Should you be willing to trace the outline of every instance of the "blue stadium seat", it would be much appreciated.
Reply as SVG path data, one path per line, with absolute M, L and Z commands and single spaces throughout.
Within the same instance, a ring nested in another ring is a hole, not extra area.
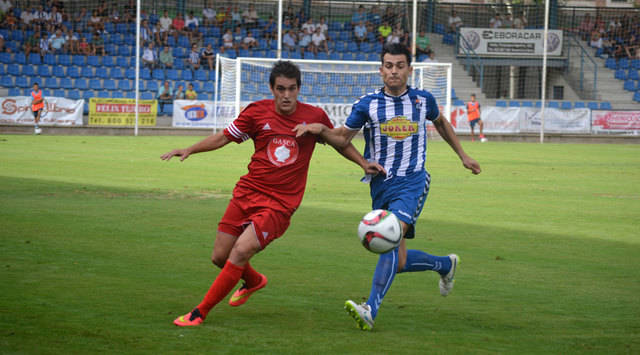
M 599 105 L 598 102 L 588 102 L 587 105 L 588 108 L 593 110 L 594 109 L 598 109 Z
M 52 75 L 58 77 L 62 78 L 66 77 L 66 75 L 64 71 L 64 67 L 63 66 L 55 65 L 52 70 Z
M 116 85 L 114 80 L 112 79 L 105 79 L 103 82 L 103 88 L 106 90 L 116 90 Z
M 88 66 L 84 66 L 81 70 L 81 76 L 87 78 L 94 78 L 95 76 L 93 68 Z
M 617 69 L 614 73 L 614 77 L 617 79 L 622 80 L 626 80 L 627 78 L 627 71 L 626 71 L 623 69 Z
M 209 95 L 205 93 L 198 93 L 197 95 L 197 99 L 200 100 L 209 100 Z
M 628 80 L 626 81 L 625 81 L 623 86 L 624 90 L 631 91 L 636 91 L 637 89 L 637 85 L 635 80 Z
M 125 75 L 124 73 L 125 78 L 127 78 L 133 80 L 135 79 L 135 69 L 131 68 L 127 68 L 129 69 L 125 69 Z
M 7 69 L 7 74 L 14 76 L 18 76 L 21 75 L 21 70 L 19 65 L 17 64 L 8 64 Z
M 167 69 L 166 78 L 169 80 L 174 81 L 179 80 L 179 75 L 177 70 L 175 69 L 169 69 L 168 71 Z
M 586 106 L 585 102 L 580 101 L 576 101 L 575 103 L 574 101 L 574 108 L 586 108 Z
M 497 108 L 498 107 L 507 107 L 507 102 L 503 100 L 497 100 L 495 104 Z
M 86 90 L 88 89 L 88 85 L 86 79 L 82 78 L 77 78 L 74 83 L 74 87 L 79 90 Z
M 44 82 L 43 85 L 45 88 L 54 89 L 59 89 L 60 87 L 59 82 L 58 84 L 58 79 L 53 77 L 46 77 L 48 78 L 44 78 Z
M 213 94 L 215 90 L 215 86 L 213 82 L 214 81 L 208 81 L 204 83 L 203 90 L 208 93 Z
M 87 57 L 87 65 L 91 66 L 96 67 L 100 66 L 99 56 L 93 56 L 93 55 Z
M 53 96 L 56 97 L 60 97 L 65 98 L 67 96 L 65 90 L 58 89 L 53 91 Z
M 611 103 L 607 101 L 604 101 L 600 103 L 600 109 L 611 110 L 612 108 L 612 107 Z
M 434 25 L 434 32 L 438 34 L 444 35 L 446 33 L 445 26 L 445 25 L 438 23 Z
M 58 61 L 59 65 L 64 66 L 71 66 L 72 62 L 71 56 L 66 54 L 63 54 L 58 56 Z
M 629 69 L 630 65 L 630 62 L 628 58 L 621 58 L 618 60 L 617 67 L 619 69 Z
M 154 69 L 152 73 L 152 78 L 155 80 L 163 80 L 165 79 L 164 70 L 162 69 Z
M 100 80 L 98 79 L 90 79 L 89 82 L 89 88 L 92 90 L 100 90 L 102 89 L 102 85 Z
M 8 96 L 22 96 L 20 89 L 14 87 L 10 87 L 8 92 Z
M 91 90 L 85 90 L 83 91 L 82 92 L 82 98 L 85 99 L 85 104 L 88 103 L 89 99 L 93 97 L 96 97 L 93 91 Z
M 147 81 L 146 90 L 149 91 L 153 91 L 154 93 L 158 91 L 159 87 L 159 86 L 158 82 L 154 81 Z
M 124 77 L 123 71 L 121 68 L 117 67 L 112 67 L 110 71 L 110 78 L 118 80 L 119 79 L 123 79 Z
M 143 68 L 140 70 L 139 77 L 142 79 L 146 80 L 150 80 L 151 78 L 151 72 L 149 68 Z
M 631 68 L 636 70 L 640 70 L 640 59 L 632 59 L 630 63 Z
M 128 68 L 129 66 L 129 57 L 119 56 L 117 57 L 116 58 L 116 65 L 122 68 Z
M 28 64 L 33 65 L 38 65 L 42 64 L 42 61 L 40 55 L 37 53 L 30 53 L 28 59 Z
M 193 75 L 191 71 L 192 70 L 183 70 L 181 74 L 181 80 L 189 81 L 193 80 Z
M 631 80 L 640 80 L 640 75 L 638 71 L 639 70 L 633 69 L 629 69 L 628 73 L 627 78 Z
M 122 80 L 118 80 L 117 85 L 118 89 L 124 91 L 128 91 L 132 90 L 130 83 L 131 82 L 127 79 L 120 79 Z
M 209 77 L 208 72 L 202 69 L 197 69 L 194 74 L 194 78 L 195 80 L 204 81 L 209 80 Z
M 562 101 L 561 104 L 560 108 L 564 110 L 568 110 L 572 109 L 572 102 L 568 101 Z
M 150 93 L 152 92 L 144 91 L 146 92 L 142 92 L 140 96 L 140 99 L 145 100 L 150 100 L 154 99 L 154 94 Z
M 245 85 L 244 84 L 242 91 L 250 94 L 254 94 L 258 92 L 258 88 L 256 84 L 254 83 L 249 83 Z
M 127 91 L 126 93 L 125 91 L 124 97 L 127 98 L 131 99 L 135 99 L 135 91 Z
M 69 90 L 67 94 L 69 99 L 75 100 L 79 100 L 81 98 L 80 93 L 78 90 Z
M 165 104 L 163 107 L 162 113 L 166 115 L 172 115 L 173 113 L 173 104 Z
M 13 79 L 11 76 L 2 76 L 0 79 L 0 86 L 2 86 L 6 88 L 13 88 L 14 84 Z M 16 96 L 14 95 L 8 95 L 11 96 Z
M 73 89 L 73 85 L 72 80 L 66 77 L 64 77 L 60 79 L 60 87 L 68 90 Z
M 116 66 L 116 64 L 115 57 L 114 57 L 110 55 L 107 55 L 102 57 L 102 65 L 108 67 L 112 67 Z
M 98 92 L 98 97 L 101 98 L 110 98 L 110 92 L 106 90 L 101 90 L 99 91 Z
M 86 64 L 85 61 L 85 57 L 81 55 L 73 55 L 72 58 L 72 63 L 73 65 L 82 67 Z
M 31 87 L 36 83 L 37 83 L 41 86 L 43 86 L 43 80 L 41 78 L 33 76 L 35 77 L 29 77 L 29 85 L 27 86 Z
M 107 67 L 97 67 L 95 71 L 95 76 L 99 78 L 106 79 L 110 77 L 108 72 Z
M 11 53 L 3 52 L 1 52 L 0 55 L 0 63 L 9 64 L 13 61 Z
M 614 70 L 617 68 L 617 64 L 615 58 L 611 57 L 610 57 L 605 60 L 605 67 L 609 68 L 610 69 Z
M 48 53 L 44 56 L 43 60 L 44 64 L 51 65 L 56 65 L 56 56 L 52 54 Z
M 120 45 L 119 47 L 118 45 L 118 50 L 117 55 L 120 56 L 127 57 L 131 57 L 133 53 L 132 52 L 131 46 L 127 45 Z
M 81 76 L 78 67 L 74 66 L 71 66 L 67 68 L 67 76 L 71 78 L 78 78 Z
M 124 98 L 124 92 L 118 91 L 112 91 L 111 93 L 111 97 L 114 98 Z
M 640 102 L 640 91 L 636 91 L 633 96 L 633 101 Z
M 23 65 L 21 74 L 25 76 L 34 76 L 36 75 L 36 71 L 35 66 L 27 65 Z
M 24 53 L 20 52 L 19 53 L 15 53 L 14 56 L 13 61 L 17 64 L 26 64 L 26 57 Z
M 510 101 L 509 102 L 508 106 L 511 107 L 520 107 L 521 105 L 522 104 L 518 101 L 512 101 L 514 100 Z
M 560 106 L 559 102 L 555 101 L 547 101 L 547 107 L 552 108 L 556 108 L 556 109 L 560 108 Z

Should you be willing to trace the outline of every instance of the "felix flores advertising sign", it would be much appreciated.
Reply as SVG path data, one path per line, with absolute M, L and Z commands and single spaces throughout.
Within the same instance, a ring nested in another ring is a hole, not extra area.
M 486 56 L 507 56 L 511 57 L 526 56 L 543 56 L 544 31 L 531 29 L 501 29 L 479 28 L 460 28 L 460 34 L 464 39 L 460 40 L 459 54 L 464 54 L 465 50 L 473 50 L 477 55 Z M 563 38 L 562 30 L 548 30 L 547 53 L 550 56 L 558 56 L 562 54 Z

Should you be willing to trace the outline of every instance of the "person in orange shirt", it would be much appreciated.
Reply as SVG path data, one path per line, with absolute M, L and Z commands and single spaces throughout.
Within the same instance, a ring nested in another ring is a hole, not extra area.
M 42 92 L 39 88 L 39 84 L 37 82 L 33 84 L 33 89 L 31 93 L 32 99 L 31 109 L 34 116 L 35 125 L 34 132 L 36 134 L 40 134 L 41 130 L 39 127 L 39 123 L 43 107 L 44 109 L 44 101 Z
M 483 133 L 483 122 L 481 118 L 480 105 L 478 101 L 476 101 L 476 95 L 471 93 L 471 101 L 467 102 L 466 106 L 467 108 L 467 115 L 468 119 L 471 129 L 471 140 L 475 142 L 474 129 L 475 125 L 478 124 L 480 132 L 479 136 L 482 143 L 487 141 Z

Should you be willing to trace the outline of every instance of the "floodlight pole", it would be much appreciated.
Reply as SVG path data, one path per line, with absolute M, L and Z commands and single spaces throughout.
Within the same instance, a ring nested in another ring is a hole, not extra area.
M 545 0 L 545 16 L 543 36 L 543 58 L 542 73 L 541 104 L 540 119 L 541 117 L 540 132 L 540 143 L 544 143 L 545 106 L 546 93 L 547 69 L 547 44 L 548 36 L 549 14 L 549 0 Z

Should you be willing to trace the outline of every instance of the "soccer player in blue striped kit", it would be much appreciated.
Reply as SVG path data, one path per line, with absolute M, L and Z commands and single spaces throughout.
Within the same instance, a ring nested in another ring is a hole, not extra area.
M 447 119 L 440 113 L 434 97 L 428 92 L 407 86 L 408 79 L 412 72 L 410 51 L 404 46 L 399 44 L 389 44 L 382 49 L 380 73 L 385 87 L 360 98 L 353 106 L 352 111 L 344 126 L 332 129 L 320 124 L 299 125 L 294 129 L 298 136 L 308 133 L 319 135 L 328 143 L 339 150 L 349 144 L 354 136 L 364 127 L 365 149 L 364 156 L 367 160 L 378 163 L 385 169 L 376 175 L 364 177 L 369 182 L 373 209 L 386 209 L 392 211 L 401 221 L 404 237 L 399 247 L 380 256 L 374 274 L 369 298 L 365 303 L 357 304 L 350 300 L 346 301 L 345 308 L 362 330 L 372 330 L 379 308 L 397 273 L 431 270 L 440 273 L 439 288 L 442 296 L 447 296 L 453 287 L 456 268 L 460 260 L 456 253 L 438 257 L 419 250 L 407 250 L 406 239 L 414 238 L 414 225 L 423 208 L 429 190 L 430 176 L 425 167 L 427 144 L 427 121 L 431 121 L 440 135 L 459 157 L 464 167 L 476 175 L 481 172 L 479 164 L 465 153 Z

